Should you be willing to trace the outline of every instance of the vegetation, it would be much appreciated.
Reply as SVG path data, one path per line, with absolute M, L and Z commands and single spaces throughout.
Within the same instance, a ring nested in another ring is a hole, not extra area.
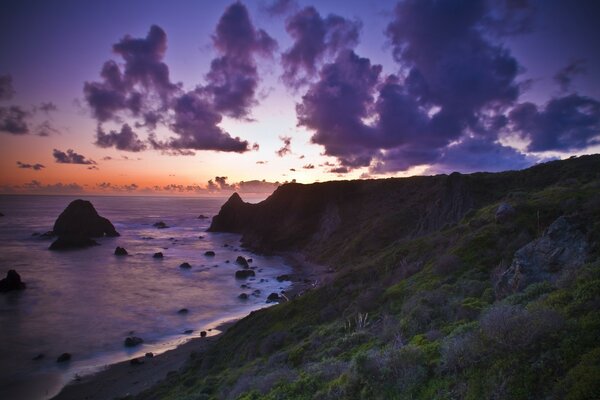
M 594 399 L 600 392 L 600 312 L 600 156 L 589 156 L 541 165 L 525 171 L 380 181 L 332 183 L 333 190 L 327 184 L 282 188 L 264 203 L 274 205 L 290 190 L 302 202 L 299 192 L 327 191 L 325 211 L 310 201 L 307 210 L 298 205 L 287 207 L 287 213 L 326 212 L 327 207 L 337 207 L 337 225 L 324 244 L 314 245 L 308 239 L 324 228 L 320 220 L 294 228 L 291 220 L 288 234 L 278 242 L 280 248 L 289 248 L 298 237 L 297 247 L 338 270 L 335 282 L 314 289 L 299 298 L 253 313 L 236 324 L 207 353 L 192 358 L 186 369 L 170 376 L 164 383 L 140 395 L 140 399 L 529 399 L 537 398 Z M 560 216 L 568 216 L 585 236 L 589 251 L 584 265 L 554 269 L 552 279 L 537 281 L 513 292 L 498 291 L 497 278 L 509 267 L 517 250 L 543 235 L 546 228 Z M 237 227 L 247 242 L 258 245 L 273 235 L 265 222 L 258 232 Z M 495 213 L 503 201 L 514 207 L 514 214 L 506 221 L 497 223 Z M 342 197 L 351 190 L 370 209 L 356 208 L 349 214 L 356 198 Z M 453 185 L 454 199 L 435 196 Z M 257 206 L 252 210 L 262 215 Z

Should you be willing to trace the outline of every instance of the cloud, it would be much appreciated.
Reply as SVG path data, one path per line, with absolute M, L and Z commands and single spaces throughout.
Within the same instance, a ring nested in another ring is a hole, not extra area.
M 37 108 L 41 111 L 45 113 L 45 114 L 49 114 L 50 113 L 58 110 L 58 107 L 52 102 L 42 102 Z
M 291 146 L 291 142 L 292 138 L 288 136 L 280 136 L 279 139 L 283 142 L 283 146 L 275 152 L 279 157 L 284 157 L 284 156 L 292 153 Z
M 521 84 L 516 80 L 521 70 L 517 61 L 505 46 L 494 41 L 501 36 L 525 31 L 528 27 L 531 8 L 527 3 L 502 6 L 477 0 L 462 2 L 423 0 L 406 0 L 396 6 L 392 22 L 386 28 L 394 58 L 400 68 L 399 74 L 384 75 L 381 66 L 372 64 L 369 59 L 361 57 L 346 47 L 339 51 L 334 59 L 320 67 L 316 81 L 312 82 L 297 107 L 298 124 L 312 130 L 311 142 L 324 146 L 324 155 L 336 157 L 341 166 L 332 169 L 370 167 L 373 172 L 391 172 L 407 170 L 413 166 L 440 163 L 468 168 L 451 161 L 449 157 L 459 151 L 467 157 L 470 151 L 497 151 L 514 166 L 524 165 L 522 156 L 517 150 L 498 145 L 499 134 L 505 132 L 508 121 L 506 114 L 515 104 L 521 92 Z M 463 146 L 452 149 L 459 142 Z
M 567 92 L 571 87 L 572 82 L 575 76 L 585 74 L 587 71 L 586 65 L 586 61 L 582 59 L 572 61 L 564 67 L 557 72 L 554 77 L 555 82 L 560 86 L 562 92 Z
M 248 118 L 251 107 L 257 103 L 255 96 L 259 79 L 256 62 L 256 56 L 271 56 L 277 44 L 265 31 L 254 28 L 245 6 L 240 3 L 235 3 L 226 9 L 217 26 L 212 42 L 219 55 L 213 60 L 204 85 L 199 84 L 194 90 L 182 91 L 182 85 L 171 82 L 168 65 L 164 62 L 168 36 L 160 26 L 153 25 L 145 38 L 134 38 L 128 35 L 113 46 L 113 51 L 124 60 L 123 68 L 113 60 L 105 62 L 101 71 L 101 80 L 97 82 L 85 82 L 83 91 L 86 101 L 98 125 L 96 136 L 96 144 L 102 147 L 114 146 L 119 149 L 131 151 L 142 151 L 149 147 L 172 155 L 193 155 L 195 150 L 209 150 L 241 153 L 258 148 L 258 144 L 251 145 L 246 141 L 231 135 L 219 126 L 224 114 L 236 118 Z M 115 130 L 106 134 L 101 125 L 108 121 L 121 122 L 123 118 L 134 119 L 134 128 L 146 128 L 149 134 L 147 144 L 127 124 L 123 124 L 120 132 Z M 159 125 L 167 127 L 176 135 L 165 139 L 157 136 L 154 129 Z
M 26 120 L 30 115 L 30 113 L 19 106 L 13 106 L 15 105 L 7 107 L 0 107 L 0 132 L 3 132 L 15 135 L 29 134 L 29 128 Z
M 37 163 L 33 164 L 23 163 L 21 161 L 17 161 L 16 163 L 18 167 L 18 168 L 27 169 L 32 169 L 36 171 L 38 171 L 44 168 L 45 168 L 45 166 L 41 164 Z
M 218 126 L 222 119 L 221 115 L 213 110 L 211 106 L 197 91 L 187 93 L 176 99 L 173 109 L 174 113 L 174 121 L 170 126 L 171 130 L 180 136 L 166 141 L 160 141 L 151 135 L 149 139 L 152 146 L 156 149 L 166 151 L 172 150 L 179 154 L 190 154 L 188 149 L 201 150 L 209 150 L 235 152 L 242 153 L 250 150 L 248 142 L 237 137 L 233 138 Z
M 261 7 L 261 10 L 271 16 L 278 16 L 287 14 L 293 11 L 298 8 L 298 3 L 294 0 L 275 0 L 269 3 L 271 4 L 266 4 Z
M 333 58 L 342 50 L 354 48 L 358 43 L 361 24 L 357 21 L 351 21 L 339 16 L 331 14 L 324 18 L 320 15 L 314 7 L 306 7 L 286 20 L 286 30 L 294 41 L 292 47 L 283 53 L 281 61 L 284 71 L 282 78 L 285 83 L 291 87 L 297 88 L 309 82 L 310 78 L 315 76 L 321 62 L 327 57 Z
M 137 152 L 144 150 L 148 147 L 140 140 L 138 136 L 128 124 L 123 124 L 119 132 L 112 130 L 108 133 L 105 133 L 100 125 L 98 125 L 96 135 L 96 145 L 103 148 L 114 147 L 120 150 L 126 151 Z
M 316 167 L 312 164 L 307 164 L 302 167 L 304 169 L 313 169 Z
M 269 162 L 264 160 L 260 160 L 255 162 L 257 163 L 255 164 L 266 164 Z
M 86 159 L 83 155 L 77 153 L 73 150 L 69 149 L 65 152 L 55 149 L 53 150 L 53 155 L 57 163 L 72 164 L 78 164 L 89 165 L 96 164 L 96 162 L 90 159 Z
M 135 183 L 128 184 L 124 185 L 119 185 L 113 184 L 109 182 L 102 182 L 98 184 L 96 184 L 96 188 L 102 191 L 123 192 L 133 192 L 138 190 L 139 186 Z
M 334 168 L 333 168 L 329 170 L 330 173 L 345 174 L 350 172 L 350 169 L 346 167 L 342 166 Z
M 258 55 L 270 57 L 277 46 L 277 42 L 263 30 L 255 28 L 250 19 L 247 8 L 243 4 L 236 2 L 227 8 L 218 23 L 213 38 L 214 47 L 220 55 L 211 62 L 210 70 L 207 75 L 207 85 L 202 89 L 209 94 L 215 110 L 234 118 L 245 118 L 249 115 L 251 107 L 257 103 L 256 94 L 259 79 L 255 57 Z
M 53 184 L 44 184 L 36 180 L 33 180 L 29 182 L 22 185 L 14 186 L 19 191 L 30 193 L 55 193 L 59 194 L 74 193 L 80 193 L 84 191 L 84 189 L 81 185 L 74 183 L 64 183 L 60 182 Z
M 15 92 L 12 85 L 12 76 L 7 74 L 8 75 L 0 75 L 0 100 L 8 100 L 12 98 L 14 96 Z
M 600 144 L 600 102 L 592 98 L 575 94 L 551 99 L 543 108 L 528 102 L 517 105 L 510 113 L 510 121 L 514 130 L 530 141 L 527 150 L 535 152 L 554 150 L 561 151 L 581 150 L 592 145 Z

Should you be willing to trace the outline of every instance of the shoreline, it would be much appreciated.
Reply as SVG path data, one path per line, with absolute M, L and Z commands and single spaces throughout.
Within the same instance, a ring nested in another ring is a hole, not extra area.
M 110 399 L 136 395 L 156 385 L 166 379 L 170 374 L 178 371 L 185 366 L 191 355 L 204 352 L 218 341 L 228 328 L 234 325 L 240 318 L 221 323 L 211 330 L 220 332 L 206 337 L 194 337 L 172 349 L 151 357 L 137 357 L 114 364 L 109 365 L 98 372 L 83 376 L 76 380 L 69 381 L 51 400 L 77 400 L 84 399 L 91 400 Z M 319 286 L 330 281 L 334 275 L 333 271 L 328 267 L 307 261 L 305 256 L 299 252 L 277 253 L 292 270 L 290 277 L 291 286 L 286 290 L 281 292 L 286 299 L 291 300 L 301 295 L 308 290 Z M 132 359 L 138 359 L 144 363 L 136 365 L 131 364 Z

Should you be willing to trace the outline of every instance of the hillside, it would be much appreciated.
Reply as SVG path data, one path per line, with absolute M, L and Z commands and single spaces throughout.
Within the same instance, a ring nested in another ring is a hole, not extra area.
M 454 174 L 429 177 L 284 185 L 260 204 L 247 204 L 235 193 L 214 218 L 210 230 L 242 233 L 243 244 L 259 252 L 298 251 L 337 270 L 336 279 L 291 301 L 253 313 L 236 324 L 206 354 L 192 359 L 187 368 L 138 398 L 145 399 L 339 399 L 517 399 L 548 398 L 593 399 L 600 391 L 600 348 L 598 342 L 600 322 L 600 156 L 594 155 L 547 163 L 524 170 L 499 173 Z

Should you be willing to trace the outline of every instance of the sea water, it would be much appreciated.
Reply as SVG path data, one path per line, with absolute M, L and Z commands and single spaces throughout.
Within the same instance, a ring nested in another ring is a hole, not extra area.
M 28 287 L 23 291 L 0 294 L 0 399 L 48 399 L 77 374 L 89 373 L 103 366 L 131 358 L 149 351 L 160 352 L 175 346 L 224 320 L 243 316 L 254 310 L 268 305 L 265 300 L 270 293 L 282 291 L 290 284 L 276 281 L 276 277 L 291 271 L 281 258 L 253 254 L 240 247 L 240 235 L 206 232 L 212 218 L 224 202 L 224 198 L 70 196 L 36 196 L 0 195 L 0 236 L 0 274 L 2 279 L 9 269 L 16 269 Z M 90 199 L 99 214 L 111 220 L 121 237 L 96 239 L 101 245 L 83 249 L 57 252 L 48 250 L 51 240 L 35 235 L 51 230 L 55 220 L 68 204 L 76 198 Z M 233 275 L 241 267 L 234 262 L 239 255 L 253 259 L 256 277 L 241 281 Z M 144 344 L 133 348 L 124 347 L 124 338 L 132 335 L 143 338 Z M 73 354 L 70 362 L 57 364 L 56 357 L 66 352 Z M 117 257 L 113 252 L 117 246 L 124 247 L 130 255 Z M 169 228 L 159 229 L 152 225 L 162 220 Z M 164 253 L 163 259 L 152 258 L 155 251 Z M 184 261 L 192 265 L 191 269 L 179 268 Z M 215 257 L 204 256 L 209 249 L 216 253 Z M 249 295 L 246 301 L 238 297 L 242 292 Z M 177 313 L 182 308 L 188 309 L 187 313 Z M 34 360 L 41 353 L 42 359 Z

